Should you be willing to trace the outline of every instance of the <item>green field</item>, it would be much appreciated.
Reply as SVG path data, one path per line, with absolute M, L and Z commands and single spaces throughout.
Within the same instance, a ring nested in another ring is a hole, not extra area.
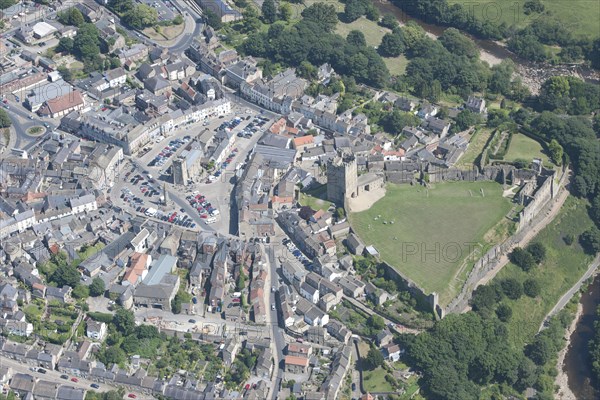
M 509 264 L 502 269 L 495 278 L 496 282 L 506 278 L 516 278 L 522 282 L 526 279 L 533 278 L 539 282 L 541 287 L 541 295 L 534 299 L 524 296 L 515 301 L 507 299 L 503 300 L 513 309 L 513 316 L 509 323 L 509 331 L 513 342 L 519 345 L 523 345 L 532 339 L 546 315 L 554 306 L 565 292 L 572 287 L 587 269 L 592 257 L 584 254 L 576 239 L 571 246 L 566 245 L 563 239 L 568 234 L 572 234 L 576 238 L 593 224 L 587 213 L 587 205 L 585 201 L 570 197 L 566 202 L 556 219 L 537 235 L 534 241 L 538 241 L 544 244 L 547 250 L 547 258 L 541 265 L 528 273 L 513 264 Z
M 471 139 L 468 147 L 465 153 L 459 160 L 457 167 L 465 169 L 472 169 L 475 162 L 483 150 L 486 144 L 490 138 L 492 133 L 492 130 L 488 128 L 479 128 L 474 134 Z
M 534 158 L 542 158 L 544 165 L 551 165 L 548 155 L 544 152 L 541 144 L 535 140 L 522 134 L 514 134 L 511 141 L 509 149 L 504 158 L 505 161 L 513 162 L 519 159 L 530 161 Z
M 600 37 L 600 24 L 599 20 L 600 10 L 600 2 L 596 0 L 542 0 L 547 12 L 548 11 L 555 16 L 569 28 L 573 34 L 594 37 Z M 472 10 L 473 15 L 480 20 L 489 20 L 496 23 L 504 22 L 509 26 L 514 25 L 518 27 L 525 27 L 539 15 L 535 14 L 528 16 L 523 13 L 523 2 L 500 1 L 494 0 L 481 0 L 474 2 L 467 0 L 448 0 L 448 4 L 461 4 L 467 8 L 467 10 Z
M 510 200 L 502 197 L 502 186 L 493 182 L 453 182 L 436 184 L 430 189 L 406 185 L 388 185 L 387 195 L 368 210 L 350 215 L 350 221 L 353 228 L 367 245 L 374 245 L 383 259 L 416 283 L 428 293 L 438 292 L 442 305 L 446 305 L 460 289 L 472 264 L 483 253 L 481 246 L 485 241 L 486 233 L 493 232 L 512 207 Z M 479 191 L 483 189 L 484 197 Z

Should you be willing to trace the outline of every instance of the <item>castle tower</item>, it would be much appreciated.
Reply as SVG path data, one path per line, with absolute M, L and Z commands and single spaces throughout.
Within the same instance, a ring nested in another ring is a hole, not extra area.
M 357 190 L 357 165 L 355 156 L 351 154 L 342 154 L 337 156 L 327 164 L 327 196 L 328 200 L 334 202 L 338 205 L 343 206 L 346 200 L 356 196 Z

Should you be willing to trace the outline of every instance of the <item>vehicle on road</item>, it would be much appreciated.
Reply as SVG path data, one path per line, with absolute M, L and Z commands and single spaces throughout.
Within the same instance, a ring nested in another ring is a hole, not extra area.
M 128 398 L 136 399 L 135 398 L 137 397 L 135 394 L 131 393 L 129 395 L 128 393 Z
M 97 384 L 96 383 L 92 383 L 90 386 L 95 389 L 99 389 L 100 386 Z
M 37 372 L 44 374 L 48 373 L 47 372 L 46 370 L 42 368 L 38 368 Z
M 78 378 L 74 377 L 70 379 L 72 382 L 77 383 L 79 381 Z
M 274 311 L 275 309 L 275 304 L 272 304 L 271 306 L 271 310 Z
M 61 375 L 60 378 L 63 379 L 67 380 L 69 378 L 68 375 Z
M 196 322 L 196 320 L 192 319 L 191 319 L 187 322 L 195 324 Z

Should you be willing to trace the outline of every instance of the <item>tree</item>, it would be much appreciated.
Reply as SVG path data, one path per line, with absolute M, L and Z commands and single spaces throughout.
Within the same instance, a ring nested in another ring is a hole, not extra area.
M 533 298 L 537 297 L 540 293 L 541 289 L 540 285 L 538 281 L 532 278 L 527 278 L 523 283 L 523 290 L 525 294 L 529 297 Z
M 0 128 L 7 128 L 11 126 L 12 125 L 12 121 L 10 119 L 8 114 L 4 109 L 0 109 Z
M 510 256 L 511 262 L 518 266 L 526 272 L 530 271 L 535 265 L 535 260 L 531 254 L 527 251 L 517 246 L 512 252 Z
M 375 332 L 378 332 L 385 328 L 385 322 L 381 316 L 374 314 L 367 319 L 366 324 L 369 327 Z
M 526 250 L 531 254 L 536 264 L 540 264 L 541 263 L 545 260 L 546 256 L 546 247 L 540 242 L 534 242 L 528 246 Z
M 393 33 L 386 33 L 383 37 L 380 45 L 378 49 L 381 55 L 385 57 L 396 57 L 403 53 L 405 48 L 401 29 Z
M 125 352 L 119 347 L 115 346 L 112 346 L 102 351 L 98 355 L 100 360 L 104 363 L 108 365 L 113 364 L 119 364 L 125 362 L 126 358 Z
M 338 207 L 337 209 L 336 207 L 335 216 L 337 220 L 339 220 L 343 219 L 345 217 L 345 213 L 344 208 L 340 207 Z
M 318 71 L 317 68 L 307 61 L 302 61 L 297 70 L 298 75 L 304 78 L 309 80 L 313 80 L 317 78 Z
M 456 132 L 460 132 L 465 130 L 478 124 L 481 122 L 481 118 L 479 114 L 477 114 L 465 109 L 463 110 L 456 116 L 455 121 L 456 122 L 455 129 Z
M 477 45 L 472 40 L 460 33 L 460 31 L 454 28 L 447 28 L 444 32 L 438 39 L 445 48 L 451 53 L 458 56 L 466 56 L 473 59 L 479 57 L 479 51 Z
M 379 10 L 372 4 L 367 4 L 366 8 L 365 13 L 366 18 L 371 21 L 378 21 L 380 17 Z
M 401 132 L 405 127 L 410 126 L 416 126 L 419 124 L 419 120 L 417 116 L 411 113 L 401 111 L 395 108 L 391 113 L 385 115 L 382 119 L 382 127 L 388 132 L 393 134 L 397 134 Z
M 594 255 L 600 252 L 600 230 L 595 226 L 582 233 L 579 240 L 582 246 L 587 253 Z
M 258 12 L 255 8 L 251 6 L 246 8 L 242 13 L 243 16 L 242 27 L 241 31 L 244 33 L 248 33 L 257 31 L 260 27 L 260 24 Z
M 367 45 L 366 40 L 364 35 L 361 31 L 357 30 L 351 30 L 346 38 L 347 43 L 355 47 L 359 48 Z
M 311 21 L 316 23 L 320 27 L 327 32 L 332 32 L 335 28 L 337 24 L 338 20 L 336 9 L 333 5 L 319 2 L 313 4 L 302 11 L 301 15 L 305 21 Z
M 521 283 L 515 278 L 506 278 L 500 282 L 501 287 L 503 292 L 509 299 L 516 300 L 520 298 L 523 294 L 523 287 Z
M 549 338 L 544 335 L 539 335 L 534 339 L 533 343 L 528 346 L 526 351 L 528 357 L 538 365 L 545 365 L 553 356 L 553 346 Z
M 105 291 L 105 285 L 104 281 L 100 278 L 99 277 L 95 277 L 92 282 L 89 288 L 90 290 L 90 295 L 93 297 L 97 297 L 103 295 Z
M 384 358 L 382 354 L 379 350 L 375 348 L 371 348 L 366 356 L 363 360 L 363 364 L 367 370 L 373 370 L 384 364 Z
M 500 304 L 496 310 L 496 314 L 501 321 L 503 322 L 507 322 L 511 319 L 512 315 L 512 310 L 510 306 L 506 304 L 502 303 L 504 304 Z
M 158 14 L 156 9 L 145 4 L 139 4 L 129 11 L 123 15 L 121 20 L 126 24 L 134 28 L 141 29 L 158 24 Z
M 66 37 L 61 37 L 57 46 L 56 51 L 61 52 L 68 53 L 72 53 L 73 51 L 74 45 L 74 41 L 72 38 Z
M 119 308 L 116 312 L 113 318 L 113 322 L 115 326 L 119 332 L 126 336 L 132 334 L 135 329 L 135 319 L 134 315 L 132 311 L 121 308 Z
M 208 8 L 204 8 L 203 11 L 204 14 L 206 19 L 206 23 L 214 29 L 217 30 L 221 29 L 222 25 L 222 22 L 220 17 L 213 11 Z
M 277 9 L 274 0 L 264 0 L 261 7 L 261 11 L 263 16 L 263 19 L 265 23 L 270 24 L 274 23 L 277 19 Z
M 17 2 L 14 0 L 0 0 L 0 9 L 6 9 L 14 5 Z
M 51 277 L 51 281 L 56 283 L 59 288 L 66 285 L 74 288 L 78 285 L 81 279 L 81 275 L 75 267 L 70 265 L 65 262 L 60 262 L 57 268 L 54 272 Z
M 356 21 L 360 17 L 365 14 L 366 10 L 365 3 L 363 0 L 347 0 L 345 3 L 343 18 L 344 22 L 349 23 Z
M 382 27 L 384 27 L 393 30 L 399 27 L 399 24 L 396 18 L 393 14 L 384 14 L 382 18 L 379 23 Z
M 497 289 L 494 285 L 481 285 L 474 291 L 471 299 L 470 303 L 474 310 L 481 314 L 485 315 L 493 309 L 498 301 L 499 301 L 501 296 Z
M 552 159 L 552 160 L 555 164 L 560 166 L 562 163 L 563 152 L 563 148 L 558 142 L 556 139 L 552 139 L 548 146 L 549 148 L 550 155 Z
M 81 285 L 79 284 L 72 290 L 72 294 L 74 298 L 79 299 L 85 299 L 89 297 L 90 293 L 89 287 L 85 285 Z
M 81 59 L 91 59 L 100 54 L 100 49 L 99 32 L 95 25 L 88 23 L 84 23 L 79 29 L 73 41 L 73 54 Z
M 80 10 L 74 7 L 72 7 L 62 12 L 58 12 L 57 18 L 60 22 L 66 25 L 70 25 L 80 27 L 85 21 L 85 20 Z
M 279 7 L 279 16 L 281 20 L 286 21 L 290 21 L 293 13 L 292 9 L 289 3 L 281 3 Z
M 524 14 L 529 15 L 533 13 L 542 13 L 545 9 L 545 7 L 541 0 L 526 0 L 523 4 Z

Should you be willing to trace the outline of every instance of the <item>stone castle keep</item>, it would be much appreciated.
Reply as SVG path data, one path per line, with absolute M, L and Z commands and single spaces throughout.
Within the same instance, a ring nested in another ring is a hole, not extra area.
M 370 172 L 358 176 L 357 164 L 356 157 L 352 154 L 342 153 L 331 160 L 327 165 L 327 199 L 339 205 L 343 205 L 348 210 L 355 211 L 359 211 L 370 208 L 374 203 L 385 195 L 385 176 L 381 174 Z

